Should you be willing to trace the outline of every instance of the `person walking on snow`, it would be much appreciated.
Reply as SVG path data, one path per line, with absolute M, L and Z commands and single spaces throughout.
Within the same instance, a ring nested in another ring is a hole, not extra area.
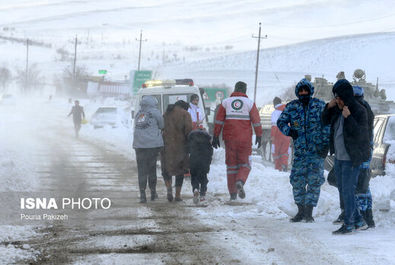
M 272 153 L 275 166 L 275 169 L 282 171 L 287 171 L 288 169 L 289 148 L 290 144 L 290 137 L 286 136 L 278 129 L 277 125 L 277 121 L 285 107 L 285 105 L 281 103 L 281 99 L 276 96 L 273 100 L 273 104 L 275 109 L 272 114 L 271 117 L 272 126 L 271 129 Z
M 208 182 L 207 175 L 209 172 L 212 159 L 213 152 L 213 148 L 211 144 L 211 136 L 203 129 L 198 129 L 192 131 L 188 136 L 188 146 L 190 157 L 190 168 L 192 189 L 194 198 L 193 197 L 193 201 L 196 205 L 199 201 L 199 194 L 200 196 L 200 201 L 204 201 L 207 189 L 207 184 Z
M 251 169 L 251 163 L 250 158 L 252 151 L 252 127 L 254 128 L 256 136 L 255 144 L 258 144 L 259 149 L 261 145 L 262 129 L 258 110 L 254 102 L 247 97 L 246 92 L 247 87 L 246 83 L 240 81 L 235 84 L 235 89 L 231 96 L 222 102 L 215 117 L 215 122 L 214 135 L 212 143 L 214 148 L 220 147 L 219 137 L 222 130 L 222 137 L 225 143 L 227 174 L 227 182 L 231 200 L 235 200 L 238 195 L 241 199 L 245 198 L 245 192 L 243 187 L 245 184 Z
M 370 159 L 370 148 L 369 131 L 367 111 L 354 97 L 353 89 L 350 83 L 345 79 L 340 79 L 334 84 L 333 89 L 334 98 L 327 104 L 322 114 L 322 119 L 325 124 L 331 124 L 330 141 L 330 153 L 335 155 L 335 162 L 334 167 L 339 191 L 342 196 L 344 204 L 344 224 L 337 230 L 332 234 L 347 234 L 352 232 L 356 229 L 362 229 L 367 226 L 363 219 L 358 208 L 355 193 L 361 164 Z
M 195 130 L 199 128 L 203 128 L 202 123 L 203 125 L 204 116 L 202 113 L 201 109 L 198 106 L 199 101 L 199 97 L 197 94 L 193 94 L 190 99 L 189 107 L 188 112 L 190 113 L 192 121 L 192 130 Z
M 184 178 L 184 174 L 188 172 L 189 168 L 189 161 L 187 143 L 187 138 L 192 129 L 192 122 L 190 114 L 187 111 L 189 107 L 188 103 L 182 100 L 180 100 L 173 104 L 169 105 L 164 116 L 164 120 L 165 124 L 163 133 L 164 145 L 164 149 L 162 153 L 162 173 L 167 189 L 167 198 L 169 202 L 173 201 L 172 184 L 172 176 L 175 176 L 176 180 L 175 186 L 176 188 L 175 201 L 182 201 L 181 196 L 181 190 Z
M 307 79 L 303 78 L 295 87 L 295 95 L 299 98 L 288 103 L 277 121 L 277 126 L 284 135 L 292 137 L 294 146 L 294 156 L 292 168 L 290 176 L 290 182 L 292 186 L 294 200 L 298 208 L 298 212 L 291 220 L 291 222 L 300 222 L 304 220 L 307 222 L 315 222 L 312 216 L 313 208 L 317 205 L 319 198 L 321 185 L 324 183 L 324 160 L 328 152 L 329 136 L 329 126 L 323 126 L 321 122 L 321 114 L 325 106 L 324 102 L 316 98 L 313 98 L 314 88 L 312 84 Z
M 134 118 L 135 122 L 133 144 L 136 154 L 140 195 L 140 202 L 144 203 L 147 201 L 145 192 L 147 184 L 147 180 L 151 193 L 151 201 L 152 201 L 158 198 L 156 190 L 157 179 L 156 168 L 157 157 L 164 144 L 161 131 L 164 127 L 164 120 L 157 106 L 158 100 L 151 96 L 144 96 L 140 104 L 141 108 Z
M 85 114 L 82 106 L 79 105 L 79 101 L 77 100 L 75 100 L 75 104 L 72 108 L 70 112 L 67 117 L 68 117 L 71 115 L 73 115 L 73 120 L 75 132 L 75 136 L 78 138 L 81 125 L 82 119 L 85 119 Z
M 356 190 L 357 204 L 361 214 L 368 226 L 368 228 L 375 228 L 375 223 L 373 218 L 372 203 L 372 197 L 369 186 L 370 176 L 370 162 L 372 157 L 373 147 L 373 132 L 374 114 L 368 102 L 364 100 L 364 88 L 357 86 L 353 86 L 354 96 L 358 103 L 365 107 L 366 111 L 367 111 L 369 136 L 370 142 L 370 156 L 369 160 L 362 163 L 360 167 L 360 170 L 358 178 L 358 182 Z M 339 197 L 340 203 L 341 213 L 337 219 L 332 223 L 337 224 L 342 224 L 344 221 L 344 202 L 342 194 L 339 192 Z

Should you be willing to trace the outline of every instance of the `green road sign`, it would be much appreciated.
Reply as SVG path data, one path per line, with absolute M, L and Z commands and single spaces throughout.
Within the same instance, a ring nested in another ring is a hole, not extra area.
M 101 74 L 107 74 L 107 70 L 98 70 L 98 73 Z
M 203 88 L 205 92 L 204 97 L 205 102 L 216 102 L 217 100 L 220 102 L 225 98 L 229 97 L 228 96 L 228 90 L 225 88 Z
M 151 79 L 152 77 L 152 71 L 134 71 L 133 86 L 133 92 L 134 94 L 141 88 L 143 83 L 146 81 Z

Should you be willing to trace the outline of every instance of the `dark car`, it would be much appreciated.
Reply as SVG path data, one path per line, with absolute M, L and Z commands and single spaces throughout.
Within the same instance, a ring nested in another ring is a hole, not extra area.
M 391 160 L 387 161 L 387 153 L 391 144 L 391 142 L 395 140 L 395 114 L 384 114 L 375 116 L 374 123 L 374 146 L 372 160 L 370 165 L 372 174 L 372 176 L 385 175 L 385 170 L 386 162 L 395 163 L 395 161 Z M 334 156 L 328 156 L 325 161 L 325 169 L 329 171 L 332 169 L 334 162 Z

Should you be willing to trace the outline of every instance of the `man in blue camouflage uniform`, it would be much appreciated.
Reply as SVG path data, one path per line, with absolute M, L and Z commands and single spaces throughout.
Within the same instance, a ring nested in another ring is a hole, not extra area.
M 314 87 L 307 79 L 303 78 L 295 87 L 295 94 L 299 98 L 288 103 L 277 122 L 278 127 L 282 133 L 293 138 L 294 148 L 294 157 L 292 169 L 290 177 L 290 182 L 293 188 L 293 194 L 295 202 L 298 208 L 298 212 L 295 217 L 291 218 L 291 222 L 299 222 L 304 219 L 307 222 L 313 222 L 312 212 L 318 201 L 320 193 L 320 188 L 325 180 L 323 175 L 324 171 L 324 160 L 327 155 L 329 147 L 329 138 L 330 130 L 329 126 L 322 125 L 321 118 L 321 114 L 325 106 L 325 102 L 313 97 Z

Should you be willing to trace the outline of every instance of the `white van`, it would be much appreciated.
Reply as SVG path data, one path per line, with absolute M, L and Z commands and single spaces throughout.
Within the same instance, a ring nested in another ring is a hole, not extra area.
M 146 82 L 141 89 L 137 92 L 134 107 L 135 105 L 135 111 L 132 111 L 132 118 L 134 118 L 135 113 L 139 110 L 140 106 L 140 102 L 143 97 L 149 95 L 155 97 L 158 101 L 158 108 L 161 112 L 163 116 L 169 104 L 173 104 L 179 100 L 183 100 L 188 103 L 190 102 L 190 99 L 193 94 L 197 94 L 199 97 L 199 107 L 202 111 L 205 117 L 203 122 L 203 126 L 208 132 L 207 116 L 210 110 L 205 108 L 203 100 L 202 95 L 198 87 L 193 84 L 193 81 L 188 85 L 182 85 L 176 84 L 176 82 L 172 80 L 164 81 L 155 80 L 151 80 Z

